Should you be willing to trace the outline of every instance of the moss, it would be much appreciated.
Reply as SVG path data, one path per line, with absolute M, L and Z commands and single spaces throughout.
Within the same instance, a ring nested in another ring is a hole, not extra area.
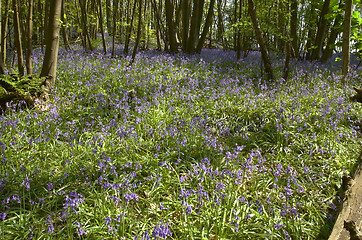
M 42 86 L 44 83 L 44 78 L 40 78 L 36 77 L 29 75 L 31 76 L 22 77 L 18 75 L 2 75 L 0 78 L 0 113 L 6 112 L 7 107 L 7 103 L 16 104 L 16 109 L 23 108 L 23 107 L 32 108 L 34 105 L 34 99 L 40 96 L 43 92 Z

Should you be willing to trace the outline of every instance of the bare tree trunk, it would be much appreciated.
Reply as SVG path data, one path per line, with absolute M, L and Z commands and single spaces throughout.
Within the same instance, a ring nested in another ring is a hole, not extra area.
M 13 0 L 14 19 L 14 25 L 15 39 L 15 44 L 17 52 L 18 62 L 18 68 L 19 74 L 23 76 L 25 72 L 24 70 L 23 55 L 21 40 L 20 28 L 19 23 L 18 4 L 18 0 Z
M 126 55 L 128 55 L 129 48 L 129 44 L 131 36 L 132 28 L 133 30 L 133 25 L 134 17 L 136 9 L 136 0 L 134 3 L 131 19 L 129 25 L 127 26 L 127 30 L 125 42 L 124 53 Z
M 111 56 L 114 57 L 115 55 L 115 41 L 116 37 L 117 29 L 118 7 L 118 0 L 114 0 L 113 3 L 113 17 L 112 34 L 112 49 Z
M 103 16 L 102 5 L 102 1 L 100 0 L 98 0 L 99 8 L 99 22 L 101 30 L 102 37 L 103 49 L 105 54 L 107 54 L 107 49 L 105 36 L 104 32 L 103 21 Z
M 284 67 L 283 72 L 283 77 L 285 80 L 288 79 L 290 67 L 291 48 L 291 43 L 288 41 L 287 40 L 286 47 L 286 55 Z
M 256 14 L 256 12 L 253 0 L 248 0 L 248 4 L 249 14 L 251 18 L 256 37 L 257 40 L 260 47 L 262 58 L 264 65 L 265 71 L 269 80 L 274 80 L 275 78 L 273 71 L 272 66 L 269 55 L 268 50 L 265 44 Z
M 4 15 L 2 18 L 1 36 L 1 55 L 0 57 L 1 59 L 5 66 L 6 58 L 6 52 L 7 34 L 8 17 L 9 9 L 9 0 L 6 0 L 5 5 Z
M 319 60 L 321 51 L 322 51 L 323 43 L 325 38 L 325 34 L 328 27 L 328 22 L 326 18 L 326 16 L 328 13 L 329 12 L 330 0 L 325 0 L 323 6 L 320 16 L 319 21 L 317 33 L 315 40 L 315 44 L 314 42 L 315 47 L 312 52 L 312 60 Z
M 89 33 L 87 25 L 87 7 L 86 0 L 79 0 L 79 4 L 81 9 L 81 18 L 83 33 L 85 36 L 85 40 L 88 41 L 89 50 L 93 51 L 93 47 L 91 42 Z
M 138 15 L 139 15 L 137 31 L 137 35 L 135 44 L 132 55 L 132 59 L 131 63 L 133 63 L 134 62 L 137 50 L 137 48 L 138 48 L 141 36 L 142 17 L 142 4 L 143 0 L 138 0 L 139 2 L 139 11 Z
M 203 15 L 199 13 L 204 9 L 200 10 L 200 8 L 203 8 L 203 5 L 204 1 L 202 0 L 194 0 L 191 21 L 190 31 L 189 35 L 188 40 L 186 51 L 189 53 L 194 53 L 199 37 L 199 28 L 201 23 L 200 14 L 201 16 Z
M 187 47 L 188 39 L 189 28 L 190 18 L 189 4 L 189 0 L 182 0 L 181 4 L 182 10 L 182 50 L 185 51 L 186 51 Z
M 222 43 L 224 49 L 226 47 L 224 43 L 224 25 L 223 21 L 222 6 L 222 0 L 218 0 L 217 3 L 218 20 L 217 23 L 217 41 Z
M 61 6 L 62 0 L 54 0 L 50 2 L 49 22 L 48 27 L 46 33 L 46 47 L 43 64 L 41 73 L 39 77 L 46 77 L 46 85 L 47 91 L 53 88 L 54 84 L 55 84 L 56 74 L 57 61 L 59 45 L 59 37 L 60 23 L 59 21 L 61 13 Z
M 32 53 L 32 16 L 33 0 L 29 0 L 28 11 L 28 17 L 27 36 L 27 45 L 26 64 L 27 72 L 30 76 L 32 73 L 32 59 L 31 61 Z
M 298 27 L 298 1 L 296 0 L 291 0 L 291 16 L 290 29 L 292 41 L 291 43 L 292 47 L 291 51 L 292 57 L 296 58 L 297 57 L 299 56 L 298 39 L 298 33 L 297 35 Z
M 342 70 L 343 80 L 342 78 L 342 83 L 345 84 L 348 82 L 347 76 L 349 72 L 350 62 L 350 43 L 351 23 L 351 16 L 353 4 L 353 0 L 346 0 L 345 3 L 345 10 L 344 21 L 343 26 L 344 24 L 343 37 L 343 41 L 342 50 L 343 54 L 342 65 L 343 65 Z
M 166 18 L 167 30 L 169 42 L 169 48 L 171 53 L 176 53 L 177 51 L 177 45 L 176 38 L 175 25 L 173 20 L 173 16 L 174 8 L 172 2 L 171 4 L 171 0 L 165 0 L 165 8 Z
M 6 74 L 5 73 L 5 67 L 3 59 L 0 56 L 0 75 Z M 2 27 L 1 25 L 3 24 L 0 24 L 0 40 L 1 39 L 5 36 L 1 34 L 2 33 L 1 29 Z M 3 1 L 0 1 L 0 20 L 2 16 L 1 8 L 2 2 Z
M 63 24 L 61 28 L 62 33 L 63 37 L 64 45 L 66 50 L 69 50 L 70 49 L 68 36 L 67 34 L 66 27 L 67 21 L 66 23 L 66 18 L 64 18 L 65 12 L 65 0 L 62 0 L 61 16 L 61 20 Z
M 328 39 L 327 42 L 326 46 L 324 50 L 321 58 L 321 62 L 325 62 L 332 56 L 334 48 L 334 45 L 338 36 L 341 31 L 339 28 L 343 21 L 343 17 L 338 15 L 335 19 Z M 343 5 L 343 4 L 342 0 L 340 0 L 339 8 L 341 9 Z
M 196 52 L 199 53 L 201 52 L 203 46 L 206 39 L 206 37 L 210 28 L 212 24 L 213 12 L 215 0 L 211 0 L 210 3 L 207 15 L 205 22 L 205 24 L 196 48 Z
M 106 21 L 107 19 L 106 23 L 107 29 L 108 32 L 112 32 L 111 25 L 112 25 L 111 18 L 111 2 L 110 0 L 106 0 Z

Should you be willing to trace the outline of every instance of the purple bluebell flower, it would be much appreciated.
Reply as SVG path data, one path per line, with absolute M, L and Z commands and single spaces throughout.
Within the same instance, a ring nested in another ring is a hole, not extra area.
M 168 227 L 168 223 L 164 224 L 160 220 L 160 224 L 156 225 L 153 230 L 152 237 L 155 239 L 153 240 L 157 240 L 157 237 L 159 237 L 166 240 L 167 236 L 172 236 L 172 234 Z

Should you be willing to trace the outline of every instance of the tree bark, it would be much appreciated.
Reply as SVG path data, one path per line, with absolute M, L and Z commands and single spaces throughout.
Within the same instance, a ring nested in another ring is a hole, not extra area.
M 342 50 L 343 54 L 342 65 L 343 65 L 342 70 L 343 79 L 342 77 L 342 83 L 345 84 L 348 82 L 347 76 L 349 72 L 350 62 L 350 43 L 351 23 L 351 16 L 353 4 L 353 0 L 346 0 L 345 3 L 345 12 L 344 21 L 343 26 L 344 24 L 343 37 L 343 41 Z
M 248 0 L 248 6 L 249 14 L 251 18 L 254 30 L 258 44 L 259 44 L 263 62 L 264 64 L 265 71 L 269 80 L 275 80 L 275 79 L 269 55 L 268 50 L 265 44 L 256 14 L 256 12 L 253 0 Z
M 199 8 L 203 8 L 203 0 L 194 0 L 191 21 L 190 31 L 188 39 L 187 47 L 186 48 L 186 52 L 190 53 L 194 53 L 196 48 L 199 37 L 199 28 L 201 24 L 201 22 L 200 15 L 202 16 L 202 12 L 201 15 L 200 12 L 204 10 Z
M 43 64 L 41 73 L 39 77 L 46 77 L 46 85 L 47 91 L 50 91 L 53 87 L 55 83 L 58 52 L 59 46 L 59 38 L 60 22 L 59 22 L 61 11 L 61 6 L 62 0 L 53 0 L 50 4 L 49 20 L 48 27 L 46 33 L 46 47 Z
M 321 58 L 321 62 L 325 62 L 332 56 L 335 45 L 336 40 L 338 36 L 341 31 L 340 27 L 343 19 L 343 17 L 338 15 L 335 19 L 333 25 L 329 38 L 328 38 L 326 46 L 324 50 Z M 339 8 L 343 7 L 342 6 L 342 0 L 340 2 Z
M 323 6 L 320 16 L 319 21 L 317 33 L 315 40 L 315 44 L 314 42 L 315 47 L 312 52 L 312 60 L 318 60 L 320 59 L 320 55 L 322 50 L 323 44 L 325 37 L 325 33 L 328 27 L 328 22 L 326 18 L 326 16 L 328 13 L 329 12 L 330 0 L 325 0 Z
M 6 52 L 7 34 L 8 17 L 9 9 L 9 0 L 6 0 L 5 4 L 4 15 L 2 18 L 1 36 L 1 54 L 0 59 L 1 57 L 1 61 L 5 66 L 6 58 Z
M 296 58 L 297 57 L 299 56 L 298 39 L 298 33 L 297 35 L 298 27 L 298 1 L 296 0 L 291 0 L 291 16 L 290 29 L 292 41 L 291 44 L 292 47 L 291 52 L 292 57 Z
M 171 0 L 165 0 L 165 8 L 166 18 L 167 30 L 169 42 L 169 49 L 171 53 L 176 53 L 177 51 L 176 33 L 175 30 L 175 24 L 173 20 L 173 16 L 174 8 L 172 2 L 171 4 Z
M 87 42 L 88 42 L 88 46 L 90 51 L 93 51 L 93 47 L 91 42 L 89 33 L 87 25 L 87 7 L 86 0 L 79 0 L 79 4 L 81 9 L 81 16 L 82 28 L 86 43 Z
M 132 55 L 132 59 L 131 63 L 133 63 L 135 59 L 136 54 L 139 44 L 141 36 L 142 17 L 142 4 L 143 0 L 137 0 L 139 1 L 139 5 L 138 22 L 137 33 L 136 40 Z
M 31 61 L 32 53 L 32 16 L 33 0 L 29 0 L 28 11 L 28 16 L 27 35 L 27 45 L 26 64 L 27 72 L 30 76 L 32 73 L 32 59 Z
M 214 6 L 215 0 L 211 0 L 210 3 L 207 15 L 205 22 L 205 24 L 196 48 L 196 52 L 199 53 L 200 53 L 205 42 L 206 38 L 207 35 L 211 26 L 212 22 Z
M 189 0 L 182 0 L 181 4 L 182 10 L 182 50 L 185 52 L 187 49 L 188 38 L 189 28 L 190 19 L 189 4 Z
M 134 17 L 136 10 L 136 2 L 135 0 L 133 8 L 132 13 L 131 19 L 129 25 L 127 27 L 126 37 L 125 41 L 124 54 L 127 55 L 128 55 L 129 48 L 129 44 L 131 36 L 131 34 L 133 27 L 133 23 Z
M 25 72 L 24 70 L 23 53 L 22 47 L 20 30 L 19 19 L 18 4 L 18 0 L 13 0 L 14 19 L 14 24 L 15 40 L 15 44 L 17 52 L 18 62 L 18 70 L 20 75 L 23 76 Z
M 112 49 L 111 56 L 114 57 L 115 55 L 115 42 L 117 30 L 117 23 L 118 15 L 117 17 L 118 9 L 118 0 L 114 0 L 113 3 L 113 17 L 112 34 Z M 127 52 L 128 50 L 128 45 L 127 47 Z
M 61 29 L 63 37 L 64 45 L 64 46 L 66 50 L 70 50 L 69 40 L 68 37 L 66 29 L 67 22 L 65 16 L 64 18 L 65 14 L 65 0 L 62 0 L 61 15 L 61 20 L 63 24 L 62 25 Z
M 99 22 L 101 30 L 102 37 L 103 49 L 105 54 L 107 54 L 107 47 L 106 42 L 104 29 L 103 22 L 103 16 L 102 5 L 102 1 L 100 0 L 98 0 L 99 10 Z
M 6 74 L 5 73 L 5 67 L 3 59 L 0 56 L 0 75 Z M 2 34 L 1 27 L 2 27 L 0 23 L 0 39 L 1 39 L 5 36 L 3 35 Z M 2 2 L 3 1 L 0 1 L 0 20 L 2 16 L 1 8 Z

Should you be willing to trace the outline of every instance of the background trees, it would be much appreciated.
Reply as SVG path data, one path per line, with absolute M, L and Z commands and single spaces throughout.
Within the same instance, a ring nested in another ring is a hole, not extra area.
M 129 48 L 133 47 L 133 57 L 139 49 L 149 49 L 154 48 L 175 53 L 181 51 L 193 54 L 201 51 L 204 47 L 232 49 L 238 53 L 236 58 L 240 58 L 242 50 L 244 58 L 249 51 L 256 50 L 266 51 L 282 54 L 290 53 L 291 57 L 316 61 L 325 61 L 332 56 L 334 51 L 341 51 L 342 43 L 342 30 L 346 31 L 345 10 L 345 5 L 350 5 L 348 0 L 275 0 L 271 1 L 259 0 L 250 1 L 244 0 L 132 0 L 128 1 L 110 0 L 61 0 L 61 6 L 60 23 L 62 44 L 67 51 L 72 43 L 80 43 L 86 51 L 94 51 L 98 46 L 103 48 L 104 53 L 111 52 L 113 57 L 122 57 L 129 54 Z M 23 55 L 25 55 L 27 73 L 32 74 L 32 65 L 31 60 L 32 48 L 41 47 L 44 51 L 44 46 L 51 43 L 46 38 L 51 18 L 50 9 L 52 1 L 36 0 L 1 0 L 1 26 L 0 73 L 5 73 L 6 67 L 12 66 L 11 60 L 6 58 L 6 50 L 16 51 L 18 74 L 25 75 Z M 361 0 L 355 0 L 351 5 L 350 33 L 343 34 L 350 36 L 352 40 L 344 40 L 351 44 L 350 51 L 354 53 L 362 52 L 361 35 Z M 251 16 L 258 18 L 259 28 L 255 28 Z M 254 15 L 249 14 L 250 2 L 254 3 Z M 263 47 L 259 40 L 263 39 Z M 117 48 L 119 43 L 121 48 Z

